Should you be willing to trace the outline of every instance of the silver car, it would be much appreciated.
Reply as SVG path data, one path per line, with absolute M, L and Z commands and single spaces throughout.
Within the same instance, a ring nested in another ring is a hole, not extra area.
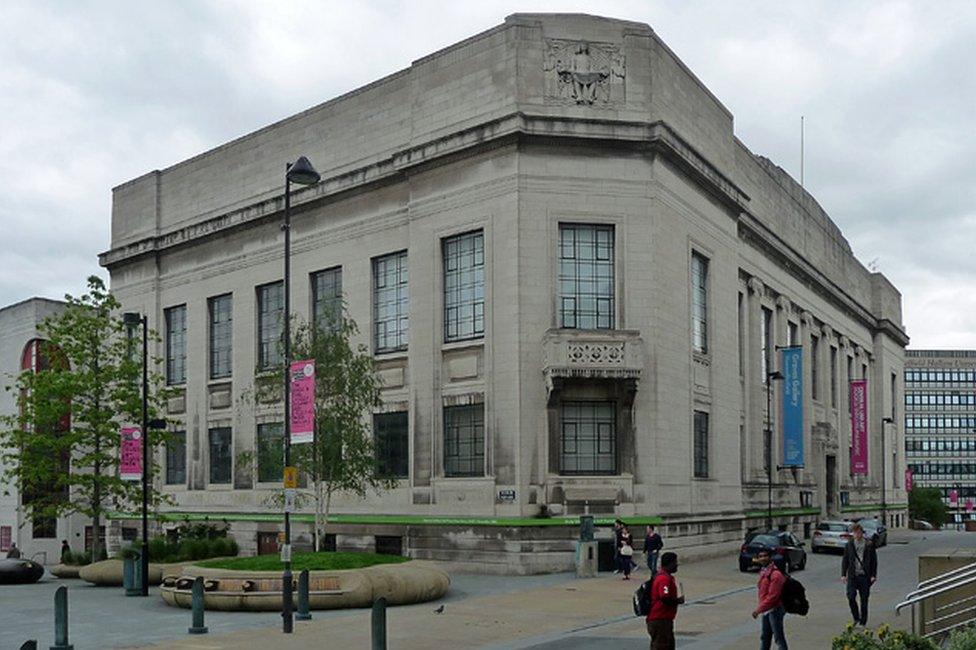
M 817 524 L 816 529 L 813 535 L 811 546 L 813 553 L 818 553 L 830 550 L 837 550 L 842 551 L 846 544 L 853 536 L 851 531 L 852 523 L 845 521 L 825 521 Z

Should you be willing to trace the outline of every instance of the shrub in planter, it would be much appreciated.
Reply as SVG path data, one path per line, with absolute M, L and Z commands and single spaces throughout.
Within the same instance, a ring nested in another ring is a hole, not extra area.
M 971 627 L 962 628 L 955 630 L 951 633 L 944 647 L 947 650 L 971 650 L 976 648 L 976 627 Z
M 875 631 L 864 629 L 856 629 L 852 624 L 848 624 L 843 634 L 833 639 L 832 650 L 939 650 L 937 645 L 929 639 L 901 630 L 892 631 L 886 624 L 881 626 Z

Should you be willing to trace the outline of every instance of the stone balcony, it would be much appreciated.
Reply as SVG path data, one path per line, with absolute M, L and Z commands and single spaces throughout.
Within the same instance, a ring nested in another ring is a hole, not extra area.
M 644 346 L 638 330 L 593 330 L 549 329 L 543 337 L 543 371 L 549 393 L 564 379 L 639 380 L 644 365 Z

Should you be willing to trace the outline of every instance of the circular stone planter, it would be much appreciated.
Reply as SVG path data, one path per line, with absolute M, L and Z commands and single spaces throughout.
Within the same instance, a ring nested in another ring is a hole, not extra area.
M 80 570 L 83 568 L 83 565 L 75 565 L 57 564 L 49 569 L 52 575 L 61 579 L 78 579 Z
M 123 582 L 123 561 L 118 559 L 110 559 L 83 566 L 78 572 L 78 577 L 97 586 L 121 586 Z M 149 563 L 148 585 L 160 585 L 164 573 L 168 575 L 180 572 L 185 563 L 162 564 Z
M 325 571 L 309 571 L 309 608 L 314 610 L 370 607 L 377 598 L 384 597 L 391 606 L 425 602 L 441 598 L 448 590 L 450 583 L 449 575 L 432 564 L 414 560 L 403 563 L 379 565 L 360 569 Z M 189 565 L 178 575 L 166 574 L 159 592 L 168 605 L 190 608 L 192 583 L 196 577 L 203 577 L 205 586 L 204 603 L 205 609 L 223 611 L 278 611 L 282 609 L 281 572 L 245 571 L 205 568 Z M 295 577 L 296 591 L 298 573 Z

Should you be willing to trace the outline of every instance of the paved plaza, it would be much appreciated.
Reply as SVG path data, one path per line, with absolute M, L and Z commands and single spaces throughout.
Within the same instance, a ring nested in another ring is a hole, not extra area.
M 389 648 L 404 649 L 439 647 L 478 647 L 494 649 L 647 648 L 644 622 L 631 615 L 630 599 L 638 581 L 625 582 L 611 575 L 581 581 L 568 574 L 528 577 L 483 576 L 454 573 L 443 614 L 436 614 L 434 603 L 389 609 L 388 616 Z M 312 622 L 297 622 L 293 636 L 280 633 L 280 617 L 274 613 L 207 613 L 208 635 L 191 637 L 185 632 L 190 622 L 190 611 L 167 607 L 156 595 L 147 600 L 124 597 L 121 588 L 94 588 L 80 582 L 49 579 L 37 585 L 0 588 L 0 648 L 16 648 L 27 638 L 37 638 L 39 647 L 49 647 L 53 641 L 53 593 L 61 583 L 69 585 L 71 640 L 77 649 L 150 647 L 155 648 L 320 648 L 325 638 L 329 647 L 369 648 L 369 611 L 360 610 L 316 612 Z M 757 643 L 757 624 L 748 616 L 755 604 L 755 574 L 740 574 L 733 556 L 682 565 L 678 575 L 690 604 L 680 610 L 676 626 L 679 647 L 684 649 L 753 648 Z M 871 626 L 887 623 L 903 629 L 910 625 L 910 615 L 894 616 L 893 606 L 916 584 L 917 554 L 941 548 L 976 547 L 976 535 L 951 531 L 931 533 L 895 531 L 888 546 L 879 550 L 879 579 L 871 596 Z M 791 648 L 828 649 L 832 637 L 846 625 L 849 615 L 839 575 L 839 555 L 810 555 L 806 571 L 795 574 L 806 585 L 812 609 L 808 617 L 788 617 L 787 628 Z M 646 569 L 635 576 L 645 580 Z

